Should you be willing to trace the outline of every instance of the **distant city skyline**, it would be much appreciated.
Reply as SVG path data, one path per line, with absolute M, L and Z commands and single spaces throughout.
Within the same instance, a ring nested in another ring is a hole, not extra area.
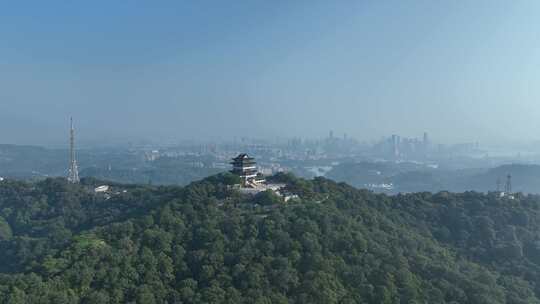
M 299 139 L 303 141 L 323 141 L 329 138 L 328 134 L 321 134 L 318 136 L 287 135 L 279 136 L 243 136 L 232 134 L 221 136 L 195 137 L 177 138 L 172 137 L 168 139 L 137 136 L 99 136 L 93 135 L 91 127 L 87 131 L 83 130 L 78 146 L 83 149 L 90 148 L 107 147 L 136 145 L 165 146 L 204 144 L 251 143 L 284 144 L 292 140 Z M 397 135 L 399 139 L 416 140 L 422 144 L 424 133 L 429 134 L 429 144 L 439 145 L 477 144 L 484 148 L 504 148 L 510 150 L 533 146 L 540 148 L 540 140 L 487 141 L 472 140 L 452 141 L 445 141 L 432 136 L 429 132 L 423 132 L 420 134 L 414 134 L 408 135 L 398 132 L 364 138 L 360 137 L 352 136 L 346 133 L 341 133 L 335 132 L 333 138 L 339 140 L 345 139 L 354 141 L 360 144 L 373 145 L 383 141 L 392 139 L 392 136 Z M 0 144 L 10 144 L 26 146 L 40 146 L 52 148 L 69 148 L 69 140 L 65 137 L 69 135 L 65 132 L 60 134 L 65 138 L 55 138 L 52 140 L 38 140 L 25 142 L 0 141 Z
M 324 1 L 289 1 L 219 3 L 207 1 L 174 1 L 130 3 L 97 0 L 90 3 L 69 3 L 58 1 L 32 1 L 0 4 L 0 143 L 55 145 L 66 143 L 66 117 L 74 116 L 80 144 L 150 140 L 163 143 L 190 139 L 219 140 L 223 138 L 246 137 L 260 138 L 323 137 L 332 129 L 337 137 L 345 133 L 352 138 L 369 141 L 393 134 L 421 138 L 424 131 L 436 142 L 524 143 L 540 140 L 540 90 L 537 69 L 540 59 L 540 21 L 537 17 L 540 3 L 531 1 L 405 2 L 352 1 L 339 3 Z

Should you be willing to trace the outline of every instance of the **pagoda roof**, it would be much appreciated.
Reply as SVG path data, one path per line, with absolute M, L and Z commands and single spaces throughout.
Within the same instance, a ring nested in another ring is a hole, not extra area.
M 252 160 L 255 158 L 250 157 L 245 153 L 241 153 L 243 154 L 240 154 L 236 157 L 232 159 L 234 160 Z

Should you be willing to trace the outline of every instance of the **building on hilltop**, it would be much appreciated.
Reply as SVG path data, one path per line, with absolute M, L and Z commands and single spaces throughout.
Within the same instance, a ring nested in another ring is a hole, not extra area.
M 231 165 L 233 166 L 231 173 L 239 176 L 242 180 L 244 186 L 254 185 L 259 183 L 264 182 L 264 177 L 260 174 L 258 172 L 256 165 L 255 159 L 251 157 L 244 153 L 232 159 Z
M 514 193 L 512 191 L 512 177 L 509 173 L 506 177 L 506 181 L 504 185 L 504 189 L 502 192 L 501 187 L 502 182 L 500 178 L 497 179 L 497 183 L 496 184 L 497 188 L 497 192 L 501 198 L 507 198 L 512 200 L 515 199 Z
M 234 168 L 230 171 L 241 178 L 242 182 L 240 185 L 235 185 L 235 188 L 239 190 L 242 193 L 248 195 L 256 195 L 259 193 L 266 191 L 271 191 L 277 195 L 282 197 L 283 202 L 288 202 L 299 198 L 299 196 L 286 190 L 286 184 L 279 183 L 267 182 L 263 174 L 258 171 L 256 164 L 255 159 L 243 153 L 232 159 L 231 164 Z

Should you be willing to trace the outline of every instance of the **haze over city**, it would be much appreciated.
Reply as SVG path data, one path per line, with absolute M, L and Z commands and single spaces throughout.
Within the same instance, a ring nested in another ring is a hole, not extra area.
M 540 304 L 540 81 L 540 1 L 461 1 L 374 1 L 283 0 L 217 1 L 200 0 L 126 1 L 21 1 L 0 2 L 0 304 L 38 303 L 235 304 Z
M 426 1 L 388 2 L 270 1 L 211 2 L 205 1 L 121 2 L 99 1 L 81 3 L 23 1 L 0 4 L 0 125 L 2 142 L 22 144 L 64 144 L 68 117 L 74 115 L 81 142 L 151 140 L 164 142 L 186 139 L 212 140 L 245 136 L 261 138 L 290 137 L 324 137 L 330 130 L 362 140 L 377 139 L 384 135 L 399 133 L 408 136 L 420 136 L 425 130 L 440 142 L 449 143 L 478 141 L 496 143 L 538 140 L 540 127 L 537 122 L 540 111 L 537 67 L 540 63 L 540 22 L 535 13 L 540 9 L 540 3 L 529 1 L 430 2 Z

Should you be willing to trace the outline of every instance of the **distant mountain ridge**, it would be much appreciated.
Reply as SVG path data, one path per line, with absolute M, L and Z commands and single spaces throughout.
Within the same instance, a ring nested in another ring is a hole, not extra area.
M 446 170 L 430 168 L 423 166 L 412 164 L 372 163 L 342 163 L 327 174 L 329 178 L 349 183 L 360 188 L 366 188 L 368 184 L 386 183 L 391 184 L 395 187 L 389 193 L 430 191 L 435 192 L 447 190 L 455 192 L 470 191 L 488 192 L 496 190 L 496 183 L 499 178 L 503 188 L 508 174 L 512 175 L 512 183 L 514 192 L 535 193 L 540 193 L 540 165 L 530 164 L 510 164 L 488 169 L 488 168 L 453 170 Z
M 487 172 L 473 176 L 466 180 L 466 183 L 473 189 L 478 189 L 481 191 L 495 191 L 497 179 L 501 180 L 503 187 L 507 176 L 510 173 L 512 181 L 513 191 L 517 192 L 532 193 L 540 193 L 540 165 L 528 164 L 509 164 L 487 170 Z

